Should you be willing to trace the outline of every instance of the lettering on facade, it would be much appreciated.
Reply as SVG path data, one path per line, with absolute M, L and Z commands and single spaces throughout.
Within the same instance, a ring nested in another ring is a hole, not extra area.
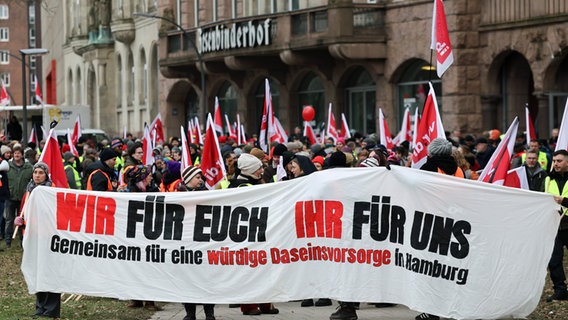
M 271 44 L 270 33 L 271 19 L 268 18 L 262 21 L 249 21 L 246 23 L 234 23 L 230 26 L 218 25 L 213 28 L 207 30 L 197 29 L 197 46 L 200 54 L 225 50 L 229 50 L 241 48 L 251 48 L 259 46 L 266 46 Z

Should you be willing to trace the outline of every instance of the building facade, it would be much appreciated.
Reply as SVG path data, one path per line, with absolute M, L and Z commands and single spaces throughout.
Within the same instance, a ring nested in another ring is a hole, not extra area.
M 392 133 L 399 129 L 404 109 L 421 109 L 431 81 L 435 89 L 445 129 L 477 134 L 496 128 L 504 131 L 516 115 L 522 118 L 527 104 L 541 137 L 547 137 L 553 127 L 558 127 L 568 94 L 568 64 L 567 60 L 568 0 L 448 0 L 444 2 L 455 62 L 440 80 L 431 66 L 430 38 L 433 0 L 127 0 L 65 0 L 61 9 L 63 18 L 51 21 L 45 26 L 64 23 L 64 30 L 55 36 L 63 37 L 63 52 L 57 62 L 57 104 L 90 104 L 92 111 L 93 126 L 115 134 L 125 128 L 139 135 L 144 124 L 160 113 L 169 135 L 178 135 L 180 125 L 197 116 L 203 125 L 206 113 L 213 111 L 216 96 L 231 122 L 239 115 L 249 135 L 258 132 L 263 105 L 266 78 L 269 82 L 275 113 L 287 131 L 302 123 L 301 112 L 304 105 L 312 105 L 316 111 L 315 126 L 323 123 L 330 103 L 337 119 L 343 112 L 353 130 L 363 133 L 377 132 L 379 107 L 383 111 Z M 50 74 L 53 62 L 44 67 L 46 76 Z M 153 18 L 133 13 L 157 15 Z M 524 120 L 519 128 L 524 131 Z

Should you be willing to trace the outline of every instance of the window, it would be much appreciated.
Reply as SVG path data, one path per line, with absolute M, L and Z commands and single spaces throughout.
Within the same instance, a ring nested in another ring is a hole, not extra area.
M 0 74 L 0 78 L 4 84 L 6 88 L 10 86 L 10 74 L 5 72 Z
M 7 5 L 3 4 L 5 5 L 0 5 L 0 19 L 5 20 L 9 18 L 9 9 L 8 5 Z
M 33 1 L 29 7 L 29 23 L 31 24 L 35 24 L 35 5 Z
M 1 50 L 0 53 L 0 64 L 9 64 L 9 60 L 10 54 L 9 56 L 9 51 L 3 50 Z
M 1 28 L 0 29 L 0 41 L 5 42 L 9 41 L 9 28 L 5 27 Z

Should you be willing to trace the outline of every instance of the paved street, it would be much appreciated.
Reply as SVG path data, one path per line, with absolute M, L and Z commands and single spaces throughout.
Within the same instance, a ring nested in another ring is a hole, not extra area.
M 215 311 L 216 319 L 221 320 L 286 320 L 329 319 L 330 314 L 336 311 L 337 304 L 335 301 L 333 306 L 323 307 L 300 307 L 300 302 L 290 302 L 286 303 L 275 303 L 276 307 L 281 311 L 276 315 L 246 316 L 242 315 L 239 308 L 230 308 L 226 305 L 219 305 L 215 307 Z M 357 311 L 359 320 L 413 320 L 418 313 L 400 305 L 395 307 L 387 308 L 376 308 L 372 305 L 362 304 L 360 310 Z M 157 313 L 149 320 L 182 320 L 185 314 L 182 304 L 171 303 L 164 306 L 163 310 Z M 197 319 L 205 319 L 202 306 L 198 306 L 197 310 Z

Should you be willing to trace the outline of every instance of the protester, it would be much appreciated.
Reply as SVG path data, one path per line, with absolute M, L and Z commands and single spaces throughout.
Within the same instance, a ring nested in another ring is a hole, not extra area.
M 160 192 L 171 192 L 182 191 L 184 190 L 183 183 L 181 177 L 180 168 L 181 166 L 179 162 L 172 159 L 166 162 L 166 170 L 163 174 L 162 182 L 160 184 Z
M 187 192 L 196 191 L 207 190 L 205 186 L 203 181 L 202 172 L 200 168 L 195 166 L 189 166 L 183 169 L 181 176 L 185 187 Z M 184 303 L 184 308 L 186 312 L 186 316 L 182 320 L 196 320 L 196 308 L 197 304 L 191 303 Z M 203 304 L 204 312 L 206 316 L 205 320 L 215 320 L 214 311 L 214 304 Z
M 63 153 L 64 167 L 68 184 L 70 189 L 81 189 L 81 179 L 77 171 L 73 165 L 75 161 L 76 157 L 70 151 Z
M 230 183 L 228 188 L 237 188 L 260 184 L 263 172 L 263 164 L 259 159 L 252 155 L 246 153 L 242 153 L 237 160 L 238 174 Z M 245 315 L 276 314 L 280 313 L 278 309 L 274 307 L 272 303 L 263 303 L 261 304 L 241 304 L 241 312 Z
M 1 152 L 6 150 L 10 148 L 6 146 L 0 146 L 0 152 L 2 156 L 0 156 L 0 240 L 4 240 L 6 236 L 5 234 L 6 222 L 4 216 L 4 210 L 6 201 L 8 201 L 10 197 L 9 188 L 8 172 L 10 167 L 9 161 L 5 158 L 3 158 L 3 155 L 7 154 L 11 152 Z M 0 251 L 4 251 L 1 248 Z
M 562 216 L 556 236 L 551 258 L 548 265 L 549 273 L 553 286 L 554 293 L 546 299 L 547 303 L 556 300 L 568 300 L 568 292 L 566 284 L 566 277 L 563 264 L 564 252 L 564 247 L 568 247 L 568 208 L 568 187 L 565 185 L 568 180 L 568 151 L 564 150 L 558 150 L 553 153 L 552 164 L 553 169 L 545 180 L 545 190 L 554 196 L 554 201 L 562 206 L 560 213 Z
M 36 292 L 36 299 L 35 308 L 36 306 L 35 316 L 43 317 L 58 318 L 60 317 L 61 302 L 61 293 L 45 292 Z M 52 183 L 49 177 L 49 167 L 43 162 L 37 162 L 33 167 L 32 179 L 28 182 L 25 190 L 26 194 L 24 200 L 28 198 L 29 194 L 39 186 L 44 186 L 51 187 Z M 24 213 L 16 218 L 15 224 L 20 227 L 24 227 Z
M 6 203 L 5 212 L 6 223 L 5 234 L 6 247 L 9 248 L 11 247 L 14 219 L 20 212 L 21 202 L 26 190 L 26 186 L 32 177 L 33 166 L 24 160 L 23 155 L 23 148 L 18 144 L 13 147 L 13 159 L 9 162 L 10 168 L 8 172 L 8 178 L 10 198 Z
M 539 150 L 530 150 L 526 152 L 525 163 L 524 161 L 523 165 L 526 171 L 529 188 L 530 190 L 544 192 L 544 184 L 545 180 L 548 175 L 547 172 L 540 165 L 538 158 Z
M 104 191 L 116 191 L 118 186 L 118 180 L 114 171 L 114 167 L 116 160 L 116 153 L 112 149 L 106 148 L 100 153 L 99 160 L 91 164 L 86 171 L 91 172 L 87 181 L 87 190 Z

